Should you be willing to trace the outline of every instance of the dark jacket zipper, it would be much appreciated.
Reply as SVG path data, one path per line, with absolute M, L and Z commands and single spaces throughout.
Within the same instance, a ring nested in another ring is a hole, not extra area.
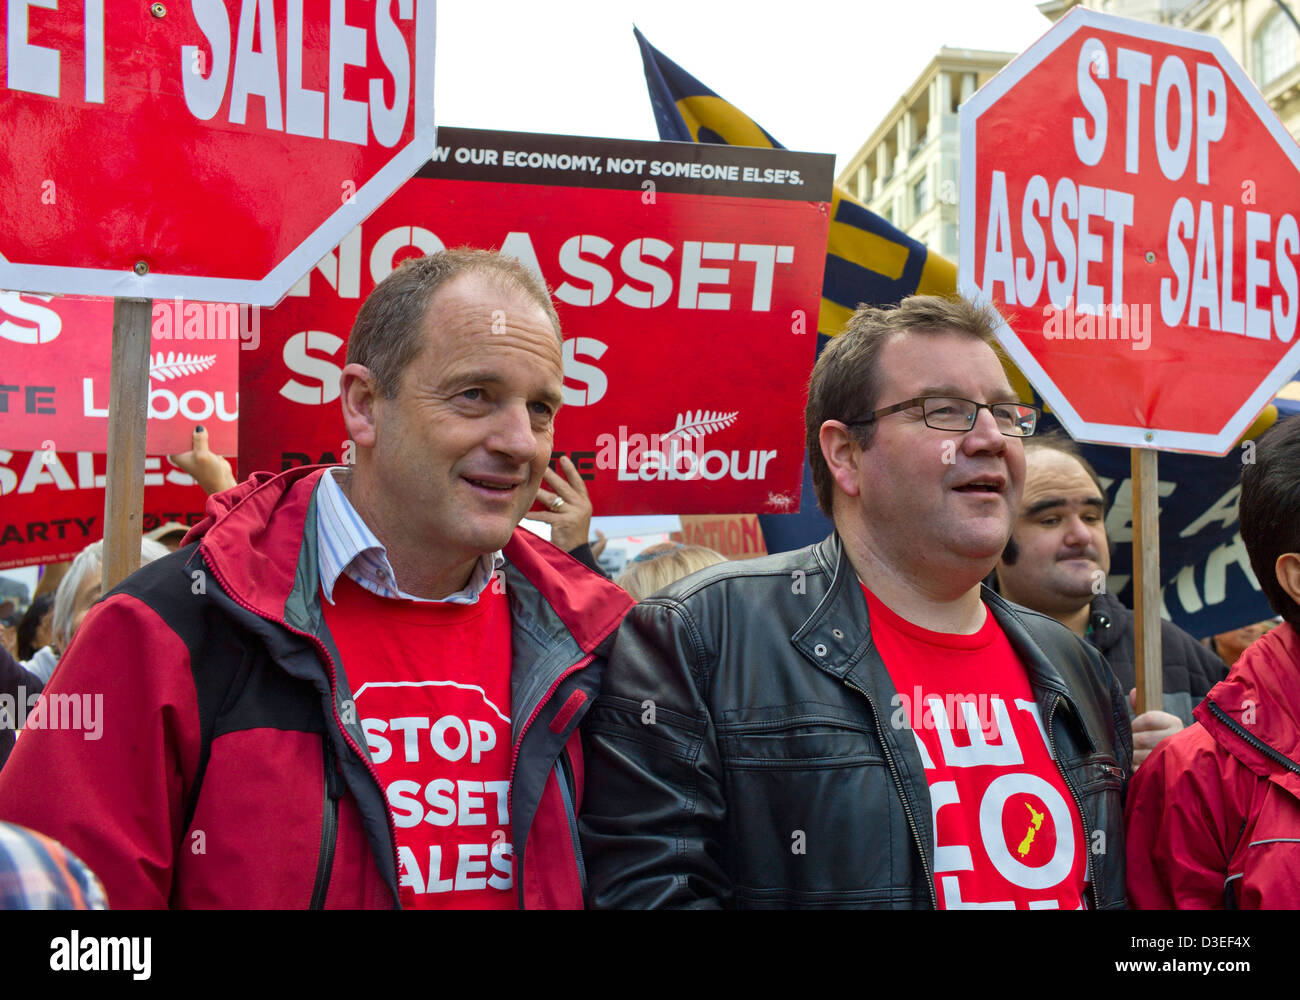
M 581 659 L 564 670 L 533 709 L 521 730 L 513 749 L 509 772 L 510 778 L 510 788 L 508 794 L 509 811 L 513 837 L 514 809 L 513 799 L 514 785 L 514 777 L 523 742 L 528 730 L 543 708 L 566 678 L 577 670 L 584 668 L 595 658 L 595 653 L 586 653 Z M 527 844 L 513 844 L 514 858 L 514 875 L 517 894 L 518 908 L 522 910 L 526 909 L 522 877 L 523 869 L 523 853 Z M 579 854 L 579 873 L 581 878 L 585 880 L 585 870 Z M 544 785 L 542 793 L 542 799 L 546 794 Z M 582 888 L 585 901 L 585 883 Z M 570 802 L 570 812 L 574 811 Z M 525 831 L 525 842 L 528 835 Z
M 567 750 L 562 750 L 556 762 L 556 774 L 563 800 L 573 845 L 582 894 L 585 902 L 587 895 L 587 878 L 577 823 L 575 803 L 576 790 L 574 786 L 572 769 Z
M 338 802 L 342 792 L 340 781 L 334 762 L 334 755 L 331 751 L 329 733 L 324 733 L 322 737 L 325 777 L 325 792 L 321 844 L 315 881 L 310 908 L 314 910 L 323 909 L 329 886 L 337 838 L 338 816 Z
M 875 704 L 870 695 L 862 688 L 846 679 L 845 684 L 862 694 L 870 706 L 880 742 L 897 788 L 900 800 L 920 856 L 922 867 L 933 909 L 938 909 L 937 892 L 934 885 L 934 880 L 917 825 L 898 770 L 883 731 Z
M 1270 759 L 1294 773 L 1300 774 L 1300 765 L 1251 733 L 1229 716 L 1215 703 L 1207 698 L 1206 702 L 1212 714 L 1233 732 Z
M 1091 890 L 1094 910 L 1100 910 L 1100 894 L 1092 863 L 1092 838 L 1093 834 L 1088 825 L 1087 817 L 1080 798 L 1070 778 L 1066 768 L 1062 766 L 1055 745 L 1053 723 L 1055 711 L 1062 699 L 1058 692 L 1052 703 L 1045 726 L 1048 738 L 1052 759 L 1065 784 L 1070 791 L 1079 815 L 1081 827 L 1084 833 L 1083 849 L 1085 854 L 1086 876 L 1088 886 Z M 1106 844 L 1106 849 L 1110 850 L 1112 845 Z

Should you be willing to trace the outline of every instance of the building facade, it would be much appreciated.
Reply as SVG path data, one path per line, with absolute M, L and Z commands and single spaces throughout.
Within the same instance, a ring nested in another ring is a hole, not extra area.
M 958 107 L 1012 58 L 1014 53 L 942 48 L 840 173 L 837 183 L 876 213 L 944 257 L 956 262 L 958 251 L 958 215 L 959 157 Z

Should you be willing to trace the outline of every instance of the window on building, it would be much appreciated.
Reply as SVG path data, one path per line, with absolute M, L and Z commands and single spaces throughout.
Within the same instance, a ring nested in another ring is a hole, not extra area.
M 928 174 L 924 174 L 912 185 L 912 206 L 914 218 L 919 217 L 928 209 L 930 201 L 929 184 Z
M 1263 24 L 1256 34 L 1253 49 L 1255 77 L 1258 85 L 1262 87 L 1283 76 L 1300 62 L 1300 31 L 1281 11 L 1275 11 Z
M 928 97 L 912 109 L 914 137 L 912 147 L 909 153 L 909 159 L 916 156 L 928 139 L 930 121 L 928 101 Z

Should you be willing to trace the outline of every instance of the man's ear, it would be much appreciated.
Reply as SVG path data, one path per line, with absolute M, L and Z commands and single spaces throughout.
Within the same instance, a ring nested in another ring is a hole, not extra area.
M 1279 584 L 1292 600 L 1300 606 L 1300 553 L 1294 552 L 1289 552 L 1281 555 L 1277 558 L 1275 565 L 1275 575 Z
M 344 421 L 349 437 L 358 447 L 373 448 L 376 441 L 376 418 L 375 409 L 379 396 L 379 390 L 369 369 L 363 365 L 352 363 L 345 366 L 340 375 L 340 392 Z
M 819 429 L 819 446 L 832 477 L 841 491 L 848 496 L 855 497 L 859 495 L 858 467 L 862 451 L 846 424 L 837 420 L 826 420 Z

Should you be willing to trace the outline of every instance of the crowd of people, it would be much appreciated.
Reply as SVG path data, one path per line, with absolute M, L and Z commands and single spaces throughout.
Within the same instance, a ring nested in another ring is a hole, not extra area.
M 206 518 L 171 545 L 142 539 L 141 569 L 103 596 L 100 543 L 85 549 L 18 630 L 24 644 L 0 663 L 0 906 L 159 908 L 488 908 L 801 907 L 966 908 L 1281 907 L 1298 905 L 1291 858 L 1300 839 L 1300 639 L 1300 421 L 1284 421 L 1263 436 L 1243 473 L 1240 518 L 1253 569 L 1282 623 L 1256 639 L 1232 665 L 1168 622 L 1162 626 L 1164 704 L 1136 712 L 1134 614 L 1104 588 L 1110 554 L 1101 481 L 1068 437 L 1037 434 L 1040 410 L 1017 399 L 995 354 L 992 315 L 962 299 L 916 296 L 891 309 L 861 308 L 815 362 L 804 420 L 816 498 L 835 531 L 809 548 L 739 562 L 675 541 L 642 552 L 611 582 L 589 541 L 591 499 L 569 459 L 548 468 L 563 382 L 561 325 L 547 290 L 516 260 L 486 251 L 451 250 L 406 262 L 375 288 L 356 317 L 341 378 L 342 416 L 356 461 L 235 478 L 202 437 L 179 460 L 210 493 Z M 551 525 L 550 542 L 518 527 L 525 514 Z

